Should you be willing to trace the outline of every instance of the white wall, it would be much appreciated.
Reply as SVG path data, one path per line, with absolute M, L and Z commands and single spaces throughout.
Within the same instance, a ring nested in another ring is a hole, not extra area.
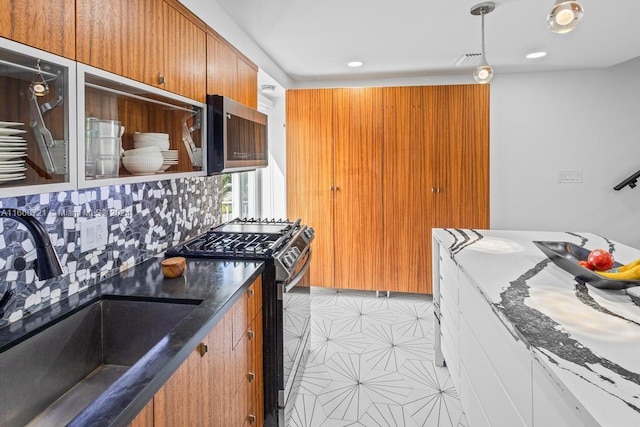
M 261 109 L 262 112 L 268 115 L 269 166 L 258 170 L 260 178 L 261 209 L 260 216 L 264 218 L 286 218 L 286 158 L 285 97 L 273 98 L 273 106 L 268 109 Z
M 598 70 L 497 75 L 491 85 L 491 227 L 501 229 L 591 231 L 640 248 L 640 187 L 633 190 L 628 187 L 618 192 L 613 190 L 614 186 L 640 168 L 640 57 L 609 69 Z M 558 183 L 558 172 L 565 170 L 583 170 L 583 184 Z

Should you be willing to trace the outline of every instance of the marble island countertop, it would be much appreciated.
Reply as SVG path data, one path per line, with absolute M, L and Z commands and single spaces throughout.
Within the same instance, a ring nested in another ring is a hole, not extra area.
M 590 250 L 602 248 L 612 252 L 617 261 L 624 264 L 640 258 L 639 250 L 590 233 L 486 230 L 434 229 L 434 236 L 451 255 L 461 271 L 471 280 L 515 339 L 522 342 L 545 371 L 549 373 L 569 404 L 582 413 L 586 425 L 615 426 L 640 426 L 640 286 L 617 291 L 597 289 L 590 285 L 578 283 L 572 275 L 556 266 L 532 241 L 562 241 L 574 243 Z

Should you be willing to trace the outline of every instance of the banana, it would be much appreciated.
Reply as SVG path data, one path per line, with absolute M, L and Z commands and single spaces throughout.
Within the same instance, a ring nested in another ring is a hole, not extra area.
M 624 272 L 629 270 L 639 265 L 640 265 L 640 259 L 637 259 L 637 260 L 622 266 L 608 270 L 608 273 L 615 273 Z
M 622 272 L 606 272 L 596 271 L 596 273 L 600 275 L 609 279 L 616 280 L 640 280 L 640 262 L 639 264 L 626 270 Z

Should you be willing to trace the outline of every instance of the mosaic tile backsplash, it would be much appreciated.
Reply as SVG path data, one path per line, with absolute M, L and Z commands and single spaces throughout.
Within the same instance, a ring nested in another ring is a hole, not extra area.
M 33 269 L 35 253 L 31 237 L 22 224 L 8 219 L 0 221 L 0 296 L 8 289 L 14 290 L 14 296 L 5 308 L 5 313 L 0 322 L 1 327 L 34 313 L 58 301 L 88 289 L 104 278 L 114 275 L 163 252 L 168 248 L 198 234 L 221 221 L 221 179 L 217 177 L 195 177 L 43 194 L 0 199 L 0 207 L 21 209 L 33 215 L 45 225 L 65 272 L 61 277 L 43 281 L 38 280 Z M 106 247 L 81 253 L 80 222 L 98 216 L 106 216 L 108 223 L 108 243 Z M 14 267 L 15 260 L 20 257 L 28 260 L 27 269 L 17 272 Z

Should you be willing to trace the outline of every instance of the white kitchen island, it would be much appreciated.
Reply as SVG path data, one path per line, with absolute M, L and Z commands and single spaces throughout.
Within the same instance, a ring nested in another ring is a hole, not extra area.
M 617 261 L 625 264 L 640 257 L 640 251 L 591 233 L 538 232 L 455 229 L 433 229 L 433 279 L 435 314 L 435 345 L 436 365 L 447 364 L 470 426 L 504 427 L 527 426 L 543 427 L 580 426 L 640 427 L 640 287 L 617 291 L 603 290 L 578 283 L 572 275 L 559 268 L 540 251 L 533 241 L 560 241 L 571 242 L 589 249 L 603 248 L 612 251 Z

